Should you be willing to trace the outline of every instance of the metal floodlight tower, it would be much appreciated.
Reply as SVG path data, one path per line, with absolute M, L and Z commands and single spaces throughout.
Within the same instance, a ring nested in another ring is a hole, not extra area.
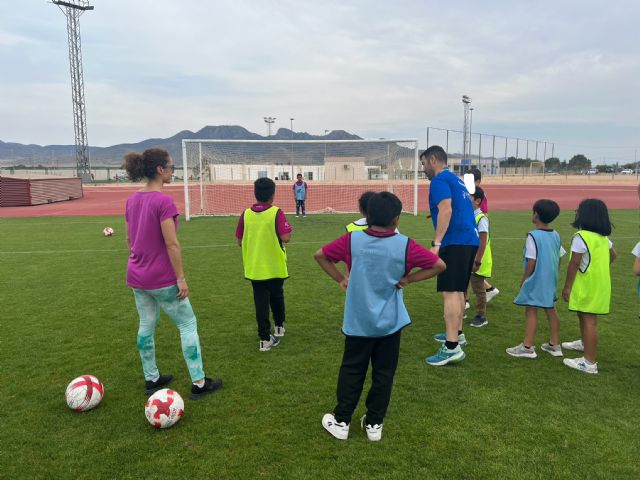
M 77 176 L 82 178 L 83 183 L 91 182 L 90 161 L 89 163 L 86 117 L 82 61 L 80 27 L 80 16 L 86 11 L 95 9 L 86 0 L 70 0 L 66 1 L 52 0 L 53 4 L 57 5 L 67 18 L 67 27 L 71 80 L 76 154 Z
M 463 137 L 463 158 L 465 159 L 469 158 L 470 152 L 470 110 L 471 98 L 466 95 L 462 95 L 462 102 L 464 106 L 464 114 Z
M 264 122 L 267 123 L 268 127 L 268 135 L 270 138 L 271 134 L 271 127 L 274 122 L 275 122 L 276 118 L 277 117 L 264 117 Z

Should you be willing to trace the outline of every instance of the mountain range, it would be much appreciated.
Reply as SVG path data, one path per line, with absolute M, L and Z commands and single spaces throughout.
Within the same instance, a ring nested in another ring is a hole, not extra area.
M 357 140 L 362 138 L 342 130 L 335 130 L 323 136 L 312 135 L 305 132 L 294 132 L 285 128 L 279 128 L 275 135 L 264 136 L 251 132 L 240 126 L 228 126 L 207 126 L 195 132 L 184 130 L 168 138 L 153 138 L 134 143 L 119 144 L 107 147 L 89 147 L 90 163 L 95 166 L 120 166 L 125 154 L 132 151 L 140 152 L 148 148 L 156 147 L 166 149 L 175 160 L 180 163 L 183 139 L 257 140 Z M 55 166 L 64 166 L 75 165 L 75 145 L 46 145 L 24 144 L 0 141 L 0 165 Z

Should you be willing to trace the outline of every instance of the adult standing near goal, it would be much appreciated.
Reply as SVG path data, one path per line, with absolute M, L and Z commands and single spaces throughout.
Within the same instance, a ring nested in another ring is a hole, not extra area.
M 137 344 L 144 372 L 146 393 L 150 394 L 169 384 L 174 378 L 170 375 L 161 375 L 156 364 L 154 333 L 162 309 L 173 321 L 179 329 L 183 354 L 192 380 L 191 399 L 197 400 L 219 389 L 223 381 L 206 377 L 204 372 L 196 318 L 188 298 L 189 292 L 183 269 L 180 246 L 177 235 L 179 213 L 173 199 L 162 192 L 164 184 L 170 183 L 175 169 L 171 158 L 166 150 L 152 148 L 140 153 L 130 153 L 125 156 L 125 168 L 130 179 L 135 182 L 146 179 L 146 185 L 127 200 L 125 217 L 127 229 L 127 240 L 130 251 L 127 268 L 126 283 L 132 288 L 139 317 Z
M 462 180 L 448 170 L 447 163 L 447 154 L 441 146 L 431 146 L 419 156 L 426 174 L 430 181 L 429 202 L 430 213 L 435 230 L 431 251 L 440 257 L 447 264 L 447 269 L 437 277 L 437 291 L 442 293 L 443 299 L 446 332 L 434 336 L 435 340 L 444 343 L 436 354 L 427 358 L 426 362 L 434 367 L 462 361 L 466 357 L 462 348 L 466 343 L 463 331 L 463 319 L 465 303 L 465 296 L 479 243 L 479 237 L 474 216 L 473 206 L 468 192 Z
M 300 211 L 301 209 L 303 217 L 306 217 L 306 213 L 305 204 L 307 195 L 308 187 L 307 183 L 303 180 L 303 176 L 299 173 L 297 176 L 297 181 L 294 183 L 293 188 L 294 193 L 296 202 L 296 217 L 299 217 Z

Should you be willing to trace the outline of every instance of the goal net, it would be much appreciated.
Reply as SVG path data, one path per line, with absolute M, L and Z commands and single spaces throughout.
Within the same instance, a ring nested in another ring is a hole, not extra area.
M 358 212 L 358 197 L 365 191 L 389 191 L 398 196 L 403 204 L 403 211 L 417 214 L 418 151 L 417 140 L 291 140 L 182 140 L 184 190 L 186 218 L 205 215 L 238 215 L 254 203 L 253 183 L 257 178 L 268 177 L 276 182 L 276 190 L 274 203 L 288 213 L 295 212 L 296 203 L 293 185 L 299 173 L 308 186 L 305 203 L 306 213 Z

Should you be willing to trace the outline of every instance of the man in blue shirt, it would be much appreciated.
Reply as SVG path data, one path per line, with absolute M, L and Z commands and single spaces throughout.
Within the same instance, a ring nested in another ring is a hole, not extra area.
M 462 329 L 465 302 L 464 293 L 467 289 L 479 243 L 479 235 L 477 230 L 472 202 L 463 181 L 447 169 L 447 154 L 441 146 L 431 146 L 419 156 L 427 177 L 431 181 L 429 195 L 429 207 L 435 230 L 431 251 L 443 259 L 448 268 L 438 276 L 437 291 L 442 293 L 443 297 L 446 333 L 437 334 L 434 339 L 443 344 L 436 354 L 426 359 L 427 363 L 434 366 L 441 366 L 462 361 L 466 356 L 462 348 L 467 343 Z

